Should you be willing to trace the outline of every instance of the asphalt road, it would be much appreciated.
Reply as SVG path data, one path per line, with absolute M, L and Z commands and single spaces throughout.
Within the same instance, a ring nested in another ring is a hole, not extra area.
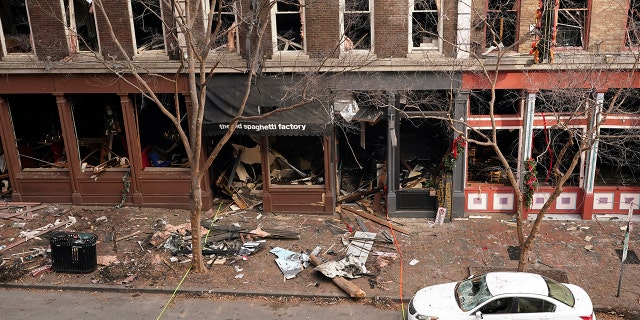
M 178 296 L 169 303 L 170 295 L 102 292 L 53 291 L 31 290 L 15 290 L 0 290 L 0 319 L 13 320 L 27 320 L 44 319 L 59 320 L 168 319 L 294 319 L 382 319 L 402 319 L 402 311 L 382 309 L 359 303 L 328 301 L 310 301 L 266 299 L 260 298 L 246 299 L 223 297 L 190 297 Z

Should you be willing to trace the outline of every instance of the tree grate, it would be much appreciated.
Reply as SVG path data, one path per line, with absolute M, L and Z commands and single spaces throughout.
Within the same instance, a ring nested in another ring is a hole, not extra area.
M 520 247 L 518 246 L 509 246 L 507 247 L 507 251 L 510 260 L 519 260 L 520 252 Z
M 640 264 L 640 260 L 634 251 L 630 250 L 628 252 L 627 250 L 627 255 L 626 259 L 624 263 L 627 264 Z M 615 249 L 619 259 L 621 260 L 622 258 L 622 254 L 623 250 L 621 249 Z

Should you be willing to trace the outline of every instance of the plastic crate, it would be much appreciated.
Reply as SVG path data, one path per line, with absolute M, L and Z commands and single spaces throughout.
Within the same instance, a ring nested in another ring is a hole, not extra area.
M 97 235 L 90 233 L 81 233 L 57 232 L 51 236 L 50 240 L 52 263 L 52 270 L 57 272 L 78 273 L 88 273 L 94 271 L 97 266 L 96 243 L 97 239 Z

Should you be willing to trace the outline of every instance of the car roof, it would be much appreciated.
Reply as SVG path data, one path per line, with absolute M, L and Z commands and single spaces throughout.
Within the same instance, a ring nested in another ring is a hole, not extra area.
M 545 279 L 541 275 L 522 272 L 490 272 L 486 274 L 486 280 L 488 288 L 492 295 L 513 294 L 521 294 L 525 293 L 530 294 L 534 294 L 548 296 L 549 292 Z

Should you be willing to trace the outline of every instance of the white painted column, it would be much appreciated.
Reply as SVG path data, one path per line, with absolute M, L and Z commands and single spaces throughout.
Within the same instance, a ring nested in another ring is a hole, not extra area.
M 596 169 L 598 150 L 598 140 L 596 138 L 599 132 L 593 132 L 589 138 L 590 139 L 594 139 L 593 147 L 586 152 L 585 171 L 583 186 L 586 193 L 593 193 Z M 593 112 L 589 121 L 588 130 L 595 127 L 600 120 L 601 122 L 602 113 L 602 109 L 604 101 L 604 93 L 598 92 L 596 96 L 596 104 L 593 109 Z
M 471 0 L 459 0 L 458 3 L 457 31 L 457 49 L 456 58 L 461 59 L 469 58 L 470 54 L 470 44 L 471 22 Z

